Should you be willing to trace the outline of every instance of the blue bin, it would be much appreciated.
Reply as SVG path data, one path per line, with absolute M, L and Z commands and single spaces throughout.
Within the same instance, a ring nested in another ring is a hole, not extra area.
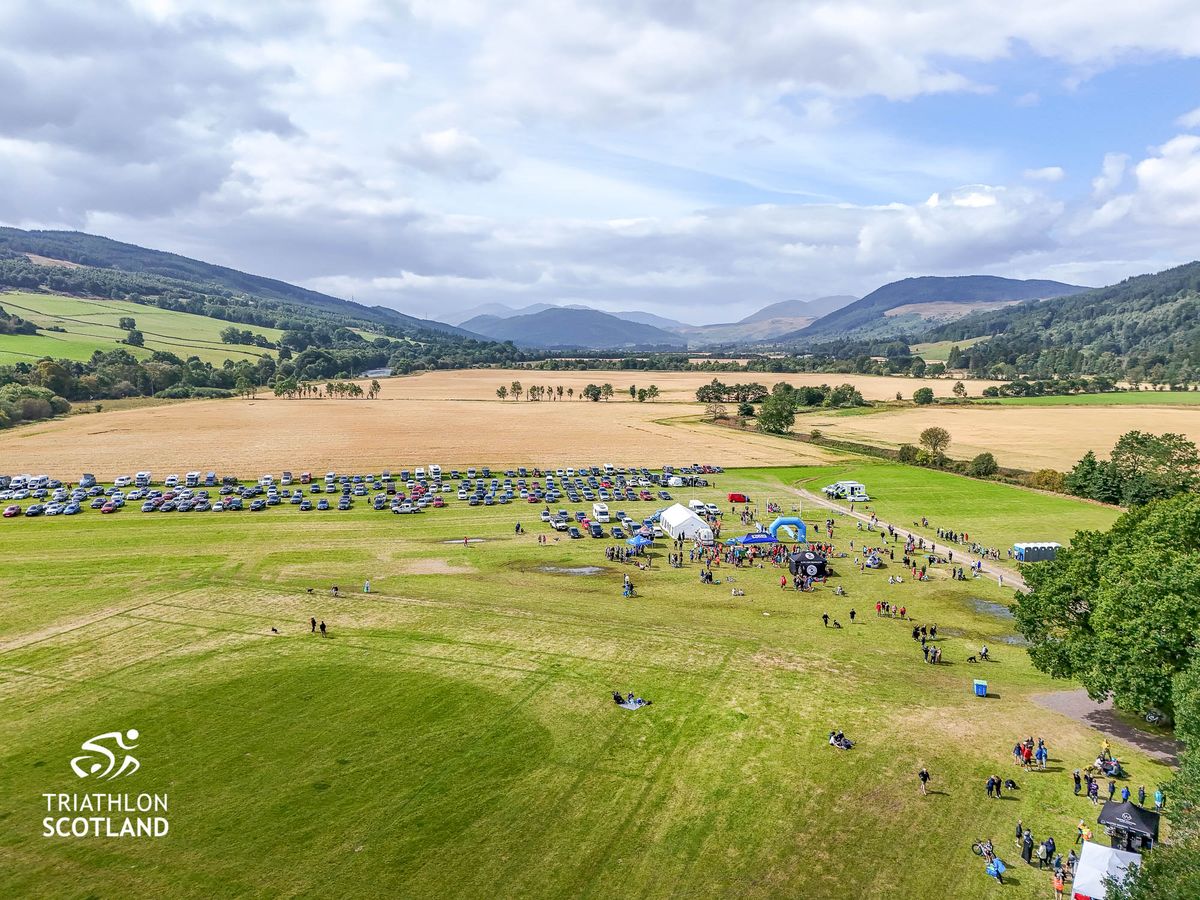
M 980 680 L 974 680 L 974 694 L 978 697 L 986 697 L 988 692 L 988 686 L 986 681 Z

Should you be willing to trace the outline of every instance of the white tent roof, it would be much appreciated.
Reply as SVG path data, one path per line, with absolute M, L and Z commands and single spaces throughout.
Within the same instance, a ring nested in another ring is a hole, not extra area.
M 703 542 L 712 542 L 713 534 L 708 524 L 688 508 L 680 504 L 676 503 L 662 512 L 659 520 L 663 530 L 673 538 L 697 539 Z
M 1129 868 L 1140 864 L 1140 854 L 1119 850 L 1104 846 L 1098 843 L 1085 841 L 1075 871 L 1075 875 L 1071 888 L 1074 894 L 1101 900 L 1106 896 L 1104 881 L 1107 876 L 1119 881 L 1124 879 Z

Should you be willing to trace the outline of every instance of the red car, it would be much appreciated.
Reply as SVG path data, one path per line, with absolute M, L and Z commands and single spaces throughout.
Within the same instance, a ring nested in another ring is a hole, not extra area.
M 100 512 L 104 514 L 114 513 L 117 508 L 114 504 L 110 503 L 106 503 L 101 507 Z
M 649 501 L 653 500 L 652 494 L 647 490 L 642 490 L 639 494 L 640 499 L 645 501 Z
M 445 502 L 440 496 L 434 498 L 431 505 L 435 508 L 442 508 L 446 506 Z
M 9 518 L 19 516 L 21 513 L 21 506 L 13 504 L 5 508 L 3 512 L 3 518 Z

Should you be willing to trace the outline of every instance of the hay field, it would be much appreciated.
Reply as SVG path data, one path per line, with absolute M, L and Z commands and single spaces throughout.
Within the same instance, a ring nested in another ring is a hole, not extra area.
M 945 427 L 953 439 L 947 453 L 954 458 L 969 458 L 986 450 L 994 453 L 1000 465 L 1032 469 L 1047 467 L 1067 470 L 1089 449 L 1104 457 L 1122 434 L 1133 429 L 1156 433 L 1175 432 L 1184 434 L 1194 441 L 1200 441 L 1200 406 L 1110 408 L 1101 406 L 1055 407 L 1021 406 L 913 408 L 866 416 L 838 417 L 820 412 L 797 417 L 796 431 L 817 428 L 828 435 L 892 448 L 906 442 L 916 444 L 921 430 L 930 426 Z
M 107 478 L 145 468 L 161 474 L 214 468 L 246 474 L 283 470 L 342 471 L 351 465 L 373 470 L 434 461 L 445 465 L 582 463 L 653 464 L 692 462 L 765 466 L 823 462 L 832 457 L 821 449 L 758 434 L 742 434 L 699 421 L 697 404 L 661 403 L 521 402 L 390 399 L 386 390 L 381 400 L 209 400 L 68 417 L 0 433 L 0 456 L 6 470 L 49 472 L 74 477 L 85 471 Z
M 851 383 L 869 400 L 893 400 L 898 390 L 908 400 L 919 387 L 930 387 L 938 397 L 950 397 L 954 379 L 924 379 L 824 373 L 787 374 L 734 372 L 722 373 L 618 371 L 562 371 L 480 369 L 476 370 L 436 372 L 384 380 L 384 396 L 427 399 L 467 399 L 496 400 L 496 388 L 518 379 L 525 386 L 532 384 L 573 388 L 577 393 L 589 383 L 611 383 L 618 394 L 611 403 L 630 402 L 627 390 L 630 385 L 645 387 L 653 383 L 661 390 L 661 401 L 695 402 L 695 390 L 711 381 L 715 377 L 724 384 L 757 382 L 769 387 L 781 380 L 796 386 Z M 994 382 L 966 379 L 965 384 L 970 396 L 980 396 L 983 389 Z

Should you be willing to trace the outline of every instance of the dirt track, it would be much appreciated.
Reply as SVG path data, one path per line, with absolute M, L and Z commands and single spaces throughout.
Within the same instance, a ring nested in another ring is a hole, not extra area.
M 827 508 L 852 517 L 866 523 L 870 521 L 871 517 L 861 512 L 849 510 L 840 504 L 812 491 L 798 488 L 787 488 L 793 493 L 820 507 Z M 981 566 L 983 572 L 997 579 L 1003 578 L 1003 583 L 1021 592 L 1028 592 L 1029 588 L 1023 578 L 1018 574 L 990 560 L 984 559 Z M 911 538 L 915 539 L 920 538 L 928 540 L 927 536 L 893 526 L 896 533 L 905 539 Z M 964 548 L 955 546 L 955 552 L 961 555 L 964 561 L 973 558 Z M 888 523 L 880 520 L 885 529 Z

